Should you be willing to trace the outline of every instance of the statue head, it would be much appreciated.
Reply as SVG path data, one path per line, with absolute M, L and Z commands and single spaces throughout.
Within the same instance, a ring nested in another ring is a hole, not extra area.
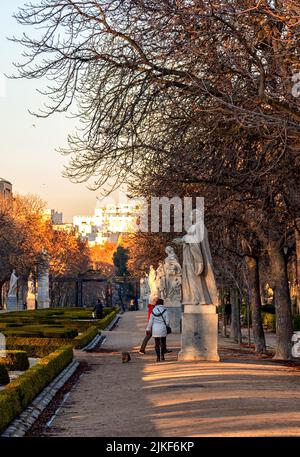
M 165 253 L 168 255 L 170 255 L 174 254 L 174 250 L 171 246 L 167 246 L 165 249 Z

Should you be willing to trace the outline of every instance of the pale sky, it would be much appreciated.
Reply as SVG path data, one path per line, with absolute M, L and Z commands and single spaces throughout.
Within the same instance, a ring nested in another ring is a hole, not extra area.
M 8 41 L 5 37 L 14 35 L 20 36 L 24 30 L 11 16 L 27 0 L 0 0 L 0 48 L 1 52 L 0 67 L 0 124 L 1 128 L 0 143 L 0 177 L 12 182 L 14 191 L 23 194 L 31 193 L 36 194 L 48 202 L 48 207 L 63 211 L 65 222 L 71 221 L 73 215 L 92 214 L 96 205 L 96 193 L 88 190 L 85 184 L 73 184 L 61 176 L 66 159 L 54 150 L 67 145 L 67 134 L 74 130 L 74 120 L 67 119 L 63 114 L 45 119 L 37 119 L 28 113 L 28 108 L 32 111 L 42 105 L 44 98 L 36 92 L 36 88 L 43 87 L 42 81 L 26 80 L 8 80 L 4 83 L 3 74 L 11 74 L 15 72 L 12 62 L 19 61 L 22 50 L 19 46 Z M 30 35 L 30 29 L 26 27 L 26 32 Z

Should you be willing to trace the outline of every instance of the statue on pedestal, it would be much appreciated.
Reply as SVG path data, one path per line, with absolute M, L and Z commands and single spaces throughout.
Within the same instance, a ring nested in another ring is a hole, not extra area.
M 212 264 L 212 260 L 208 238 L 207 229 L 201 221 L 197 210 L 191 211 L 191 219 L 192 225 L 188 230 L 186 235 L 181 238 L 174 239 L 174 243 L 183 244 L 183 256 L 182 283 L 183 305 L 213 305 L 218 306 L 218 293 Z
M 177 256 L 172 247 L 167 246 L 165 250 L 167 256 L 164 261 L 164 266 L 166 286 L 166 297 L 173 305 L 181 306 L 181 296 L 182 270 Z
M 153 299 L 158 296 L 158 294 L 156 282 L 156 272 L 152 264 L 150 267 L 150 269 L 148 279 L 150 291 L 150 303 L 152 303 Z
M 167 289 L 166 276 L 164 266 L 162 261 L 159 261 L 158 267 L 156 271 L 156 281 L 157 297 L 163 299 L 163 300 L 166 298 L 167 294 Z
M 19 277 L 16 276 L 16 271 L 17 270 L 13 269 L 10 280 L 10 285 L 8 293 L 8 297 L 16 297 L 17 295 L 17 282 L 19 278 Z

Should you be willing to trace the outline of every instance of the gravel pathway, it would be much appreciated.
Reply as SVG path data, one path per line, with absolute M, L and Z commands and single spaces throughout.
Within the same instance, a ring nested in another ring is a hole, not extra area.
M 146 314 L 142 311 L 125 313 L 116 329 L 108 334 L 104 345 L 96 352 L 83 354 L 77 351 L 76 357 L 80 361 L 88 364 L 89 371 L 82 374 L 50 427 L 42 432 L 44 436 L 124 437 L 141 436 L 151 437 L 234 436 L 300 436 L 300 375 L 299 366 L 287 366 L 274 362 L 268 357 L 262 358 L 245 351 L 240 351 L 226 340 L 220 347 L 221 363 L 192 363 L 176 362 L 181 338 L 175 334 L 168 337 L 168 346 L 174 351 L 167 355 L 167 362 L 159 364 L 155 363 L 153 343 L 149 345 L 147 354 L 143 356 L 138 353 L 139 345 L 143 337 L 146 324 Z M 131 351 L 132 361 L 126 364 L 121 363 L 121 351 Z

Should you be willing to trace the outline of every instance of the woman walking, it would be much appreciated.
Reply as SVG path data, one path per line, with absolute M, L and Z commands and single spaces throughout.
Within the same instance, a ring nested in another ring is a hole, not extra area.
M 156 305 L 152 311 L 147 328 L 147 332 L 151 332 L 155 340 L 155 349 L 157 356 L 157 362 L 160 362 L 161 360 L 165 360 L 164 356 L 166 352 L 166 339 L 168 331 L 167 330 L 170 322 L 168 313 L 165 307 L 162 299 L 157 299 Z

